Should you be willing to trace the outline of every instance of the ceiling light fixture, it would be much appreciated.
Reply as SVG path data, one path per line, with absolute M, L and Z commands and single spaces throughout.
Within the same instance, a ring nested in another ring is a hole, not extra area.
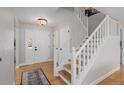
M 37 24 L 44 26 L 45 26 L 49 23 L 48 22 L 47 20 L 42 18 L 38 18 L 37 20 Z

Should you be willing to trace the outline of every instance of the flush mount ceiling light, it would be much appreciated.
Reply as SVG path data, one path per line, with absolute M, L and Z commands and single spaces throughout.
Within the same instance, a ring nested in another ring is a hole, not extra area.
M 48 22 L 47 20 L 42 18 L 38 18 L 36 22 L 37 22 L 37 24 L 44 26 L 45 26 L 49 23 Z

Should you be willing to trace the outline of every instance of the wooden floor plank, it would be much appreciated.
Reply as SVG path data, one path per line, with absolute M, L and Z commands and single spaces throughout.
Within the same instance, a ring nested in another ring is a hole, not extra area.
M 119 70 L 114 73 L 104 80 L 99 83 L 99 85 L 124 85 L 124 65 L 121 65 Z
M 16 80 L 16 85 L 20 85 L 21 83 L 21 78 L 22 72 L 23 72 L 34 69 L 38 69 L 38 68 L 42 69 L 42 70 L 51 84 L 54 85 L 64 85 L 66 84 L 62 81 L 64 80 L 62 80 L 58 77 L 53 76 L 53 62 L 41 62 L 43 63 L 39 63 L 30 65 L 23 66 L 19 68 L 16 69 L 16 75 L 15 80 L 16 78 L 15 82 Z
M 15 74 L 16 78 L 15 76 L 16 85 L 20 85 L 21 81 L 21 76 L 22 72 L 34 69 L 41 68 L 48 79 L 52 85 L 64 85 L 66 84 L 62 81 L 64 80 L 62 80 L 58 77 L 53 76 L 53 62 L 45 62 L 43 63 L 39 63 L 30 65 L 24 66 L 21 67 L 16 69 L 16 76 Z M 121 66 L 120 70 L 117 71 L 104 80 L 97 85 L 124 85 L 124 65 L 121 65 Z

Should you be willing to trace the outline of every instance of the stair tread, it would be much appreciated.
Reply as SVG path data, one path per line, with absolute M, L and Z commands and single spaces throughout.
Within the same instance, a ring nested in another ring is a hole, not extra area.
M 59 75 L 60 73 L 67 81 L 71 82 L 71 74 L 64 70 L 60 70 L 62 71 L 59 71 Z
M 71 70 L 71 64 L 66 64 L 63 66 L 69 70 Z M 76 60 L 76 64 L 79 64 L 78 60 L 77 62 Z
M 69 70 L 71 70 L 71 64 L 66 64 L 63 66 Z

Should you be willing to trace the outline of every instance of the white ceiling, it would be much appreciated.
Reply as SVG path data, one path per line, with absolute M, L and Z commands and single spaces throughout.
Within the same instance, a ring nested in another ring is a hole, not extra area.
M 124 7 L 95 7 L 96 9 L 102 12 L 111 16 L 119 21 L 122 21 L 120 22 L 124 23 Z
M 71 16 L 73 12 L 73 8 L 68 8 L 64 7 L 66 8 L 53 7 L 49 7 L 45 8 L 45 7 L 34 8 L 28 7 L 29 8 L 24 7 L 26 8 L 13 8 L 11 9 L 15 12 L 14 13 L 21 22 L 26 23 L 32 24 L 36 24 L 35 22 L 37 18 L 41 17 L 47 19 L 48 21 L 48 26 L 51 26 L 52 27 L 57 25 L 58 24 L 62 23 L 62 21 L 68 19 L 70 14 Z
M 24 23 L 36 24 L 35 21 L 36 19 L 40 17 L 45 18 L 48 20 L 49 27 L 50 26 L 52 27 L 58 25 L 56 24 L 60 24 L 64 21 L 62 20 L 65 20 L 69 18 L 71 17 L 69 16 L 73 14 L 73 8 L 69 7 L 62 7 L 64 8 L 60 7 L 62 8 L 58 7 L 48 7 L 46 8 L 42 7 L 34 8 L 28 7 L 24 7 L 26 8 L 12 8 L 15 14 L 20 21 Z M 124 23 L 124 7 L 94 7 L 98 10 L 106 14 L 108 14 Z

